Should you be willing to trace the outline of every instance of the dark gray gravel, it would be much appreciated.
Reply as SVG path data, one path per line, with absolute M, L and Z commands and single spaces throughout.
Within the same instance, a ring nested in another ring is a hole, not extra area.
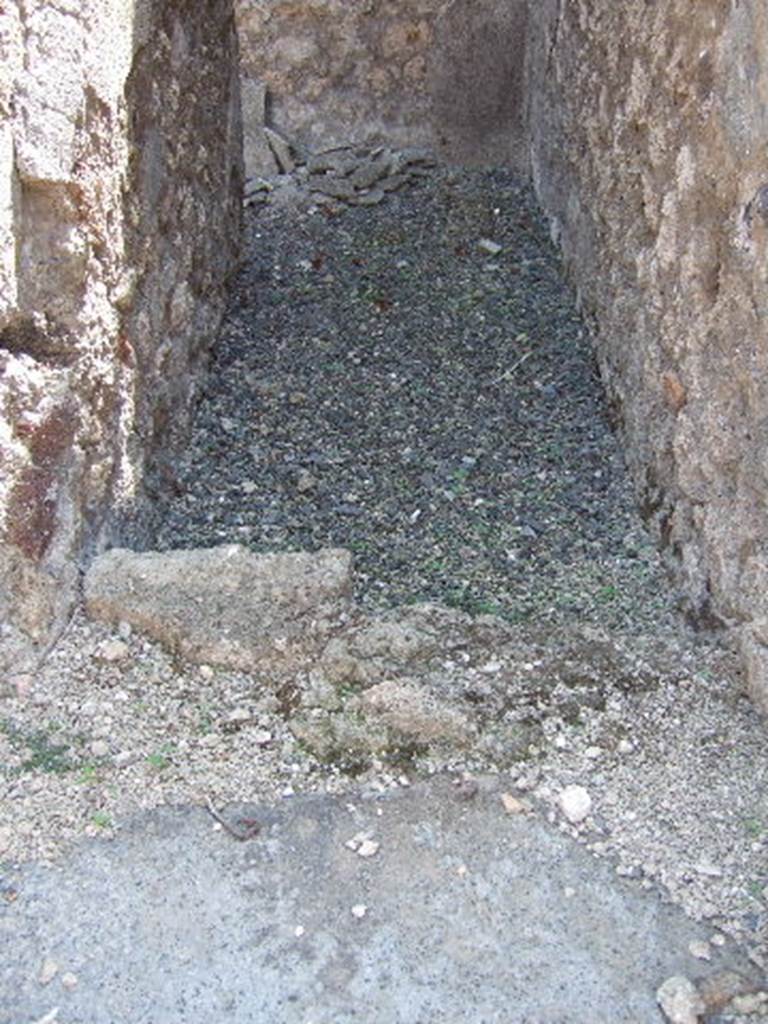
M 656 555 L 637 518 L 617 441 L 610 430 L 585 327 L 560 276 L 558 259 L 530 190 L 507 171 L 438 171 L 375 208 L 311 209 L 307 197 L 250 211 L 245 256 L 186 457 L 175 470 L 177 496 L 161 511 L 148 547 L 199 547 L 237 540 L 261 551 L 343 545 L 354 552 L 360 601 L 374 606 L 433 599 L 474 613 L 493 612 L 511 619 L 592 620 L 612 626 L 655 624 L 669 613 L 670 601 Z M 495 257 L 478 245 L 485 238 L 503 246 Z

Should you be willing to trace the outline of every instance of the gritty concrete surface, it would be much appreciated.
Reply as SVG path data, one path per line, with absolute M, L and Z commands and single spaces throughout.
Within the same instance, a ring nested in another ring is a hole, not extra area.
M 4 867 L 0 908 L 0 1023 L 29 1024 L 43 1019 L 61 1024 L 182 1024 L 218 1022 L 340 1024 L 348 1022 L 584 1024 L 661 1021 L 654 993 L 669 975 L 699 976 L 731 967 L 750 973 L 734 947 L 713 950 L 713 961 L 704 965 L 688 953 L 689 942 L 710 938 L 709 932 L 634 882 L 617 878 L 611 866 L 556 832 L 539 814 L 506 814 L 498 782 L 488 777 L 469 789 L 444 777 L 385 796 L 294 798 L 272 807 L 226 808 L 228 821 L 255 816 L 263 825 L 257 837 L 239 843 L 200 806 L 160 810 L 127 821 L 113 841 L 89 840 L 56 866 Z

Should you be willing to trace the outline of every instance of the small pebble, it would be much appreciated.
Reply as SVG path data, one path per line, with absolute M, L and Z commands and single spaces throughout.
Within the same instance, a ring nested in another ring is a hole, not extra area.
M 620 754 L 626 755 L 632 753 L 634 750 L 634 746 L 630 740 L 623 739 L 619 741 L 617 749 Z
M 106 640 L 99 644 L 95 652 L 95 658 L 100 661 L 108 663 L 112 663 L 122 661 L 128 656 L 129 650 L 127 643 L 123 640 L 117 639 L 112 640 Z
M 768 992 L 760 991 L 760 992 L 741 995 L 734 997 L 730 1005 L 734 1012 L 742 1014 L 756 1014 L 764 1010 L 768 1004 Z
M 294 935 L 298 938 L 302 937 L 305 933 L 305 928 L 302 926 L 297 926 L 294 931 Z
M 362 904 L 356 904 L 351 908 L 351 912 L 354 917 L 358 919 L 364 918 L 367 913 L 368 909 L 366 905 Z
M 683 976 L 673 976 L 666 980 L 658 989 L 656 995 L 657 1001 L 669 1024 L 699 1024 L 699 1018 L 705 1011 L 705 1005 L 696 988 L 690 980 Z
M 712 951 L 708 942 L 695 940 L 695 941 L 690 942 L 688 948 L 691 955 L 697 959 L 708 961 L 711 959 Z
M 53 979 L 59 971 L 59 966 L 57 962 L 51 958 L 47 957 L 43 960 L 38 976 L 38 980 L 41 986 L 48 985 Z
M 529 809 L 529 805 L 506 792 L 501 795 L 501 802 L 506 812 L 513 815 L 524 813 Z
M 477 242 L 477 247 L 482 251 L 490 255 L 495 256 L 502 252 L 503 246 L 487 238 L 484 238 Z
M 65 972 L 61 977 L 61 983 L 64 988 L 70 991 L 73 990 L 77 987 L 79 980 L 75 974 L 71 972 Z
M 0 854 L 6 851 L 10 847 L 13 836 L 13 832 L 11 828 L 3 825 L 0 829 Z
M 42 1017 L 33 1022 L 33 1024 L 53 1024 L 58 1019 L 59 1007 L 55 1007 L 49 1011 Z
M 356 851 L 359 856 L 363 858 L 370 858 L 376 855 L 380 847 L 379 843 L 369 839 L 365 839 L 359 846 Z
M 702 861 L 693 866 L 693 870 L 698 874 L 705 877 L 716 878 L 721 878 L 723 873 L 721 867 L 706 861 Z
M 106 757 L 109 753 L 109 744 L 103 740 L 99 739 L 94 741 L 89 745 L 90 753 L 95 757 Z
M 9 684 L 16 696 L 21 699 L 26 698 L 30 692 L 34 683 L 34 678 L 31 674 L 25 673 L 17 673 L 9 677 Z
M 560 793 L 559 800 L 560 807 L 567 820 L 572 824 L 579 824 L 587 818 L 592 808 L 592 801 L 588 792 L 584 787 L 577 785 L 569 785 Z

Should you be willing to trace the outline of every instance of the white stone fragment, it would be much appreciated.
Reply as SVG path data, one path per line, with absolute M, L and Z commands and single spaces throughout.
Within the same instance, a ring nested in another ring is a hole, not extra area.
M 65 972 L 61 977 L 61 983 L 64 988 L 70 991 L 74 990 L 77 986 L 79 982 L 78 976 L 71 972 Z
M 526 802 L 520 800 L 509 793 L 506 792 L 501 794 L 501 801 L 504 808 L 508 814 L 515 815 L 527 812 L 530 808 Z
M 359 849 L 362 844 L 372 838 L 373 833 L 369 830 L 359 832 L 344 843 L 345 847 L 355 852 Z
M 305 928 L 299 925 L 294 929 L 294 934 L 296 938 L 301 938 L 305 933 Z
M 477 245 L 480 250 L 490 255 L 495 256 L 502 252 L 503 246 L 487 238 L 484 238 L 478 241 Z
M 656 994 L 657 1001 L 667 1020 L 672 1024 L 698 1024 L 699 1018 L 704 1013 L 706 1008 L 702 999 L 692 982 L 684 976 L 672 976 L 659 987 Z
M 0 854 L 4 853 L 10 846 L 12 841 L 13 833 L 11 828 L 3 825 L 0 829 Z
M 567 820 L 572 824 L 579 824 L 587 818 L 592 808 L 592 800 L 587 790 L 579 785 L 569 785 L 560 793 L 559 800 L 560 807 Z
M 356 904 L 351 908 L 351 912 L 353 916 L 357 919 L 361 919 L 365 917 L 367 913 L 368 909 L 366 905 L 362 904 Z
M 479 667 L 478 672 L 485 674 L 496 674 L 501 670 L 503 666 L 501 662 L 496 660 L 491 660 Z
M 754 993 L 749 993 L 735 996 L 731 1002 L 730 1007 L 733 1011 L 739 1014 L 749 1015 L 760 1013 L 765 1010 L 768 999 L 768 992 L 762 991 Z
M 719 866 L 707 861 L 701 861 L 695 865 L 694 864 L 693 870 L 698 874 L 705 877 L 716 878 L 721 878 L 723 874 L 722 870 Z
M 378 842 L 368 839 L 361 843 L 356 852 L 361 857 L 366 858 L 370 858 L 376 855 L 380 847 Z
M 690 942 L 688 948 L 689 952 L 694 958 L 707 961 L 711 960 L 712 951 L 708 942 L 695 940 Z
M 40 984 L 44 986 L 49 984 L 59 971 L 59 966 L 57 962 L 50 957 L 46 957 L 43 961 L 38 976 L 38 980 Z
M 129 648 L 125 641 L 117 639 L 112 640 L 106 640 L 99 644 L 95 652 L 95 658 L 100 661 L 108 663 L 118 662 L 123 660 L 128 656 Z
M 54 1024 L 58 1017 L 59 1011 L 59 1007 L 55 1007 L 49 1011 L 42 1017 L 33 1022 L 33 1024 Z

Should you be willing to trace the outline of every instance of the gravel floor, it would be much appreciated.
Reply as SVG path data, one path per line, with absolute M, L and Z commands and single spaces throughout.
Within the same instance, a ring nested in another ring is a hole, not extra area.
M 512 620 L 578 620 L 637 627 L 669 616 L 670 597 L 653 550 L 638 520 L 616 439 L 610 429 L 588 341 L 531 192 L 506 171 L 436 172 L 375 208 L 318 208 L 300 196 L 249 213 L 246 255 L 187 454 L 177 473 L 175 500 L 164 510 L 145 547 L 200 547 L 235 540 L 261 551 L 342 546 L 354 552 L 359 601 L 378 606 L 432 599 L 473 613 L 491 612 Z
M 530 193 L 504 172 L 438 172 L 374 208 L 312 210 L 310 198 L 287 186 L 249 217 L 246 259 L 185 458 L 176 469 L 176 497 L 157 513 L 153 530 L 136 523 L 132 546 L 171 548 L 237 541 L 264 550 L 338 545 L 355 552 L 359 600 L 371 609 L 429 598 L 476 612 L 494 611 L 519 624 L 519 650 L 504 653 L 510 663 L 533 671 L 538 664 L 531 638 L 541 626 L 555 648 L 572 629 L 611 631 L 628 651 L 655 652 L 660 665 L 650 686 L 640 678 L 610 687 L 595 663 L 593 681 L 606 689 L 604 702 L 572 719 L 531 696 L 531 714 L 541 726 L 538 745 L 520 765 L 495 770 L 541 814 L 641 887 L 657 889 L 711 927 L 716 942 L 730 935 L 768 966 L 768 751 L 757 715 L 746 700 L 729 654 L 684 630 L 652 546 L 635 512 L 616 440 L 609 429 L 586 338 Z M 383 792 L 409 783 L 400 771 L 378 762 L 356 780 L 312 756 L 296 742 L 275 697 L 256 677 L 183 662 L 131 630 L 86 622 L 81 613 L 39 671 L 0 681 L 0 859 L 58 858 L 81 835 L 118 836 L 127 814 L 165 804 L 289 799 L 296 792 Z M 562 817 L 560 795 L 571 783 L 587 787 L 595 807 L 587 822 L 574 826 Z M 457 760 L 413 763 L 407 776 L 494 770 L 495 766 Z M 461 667 L 468 687 L 481 683 L 492 651 Z M 15 899 L 12 883 L 0 874 L 0 898 Z M 486 239 L 503 247 L 495 256 L 479 245 Z

